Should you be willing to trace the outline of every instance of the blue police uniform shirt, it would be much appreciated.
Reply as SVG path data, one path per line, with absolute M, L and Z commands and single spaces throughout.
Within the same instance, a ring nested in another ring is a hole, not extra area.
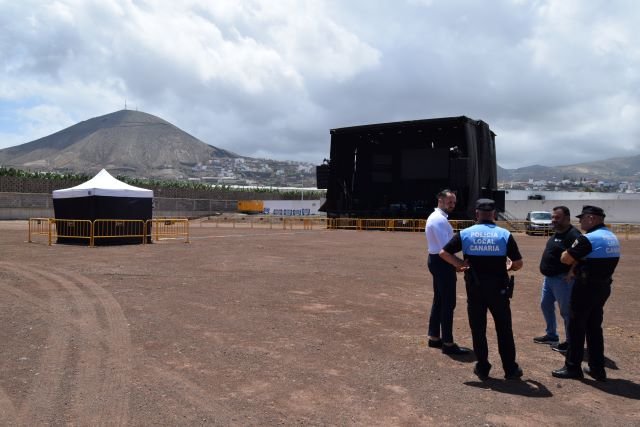
M 510 232 L 498 226 L 491 221 L 483 221 L 456 234 L 442 249 L 452 254 L 462 251 L 464 257 L 480 278 L 494 279 L 499 278 L 507 278 L 506 261 L 507 256 L 514 261 L 522 259 L 517 245 Z
M 620 245 L 616 236 L 609 230 L 605 227 L 601 227 L 585 235 L 591 244 L 592 250 L 585 258 L 620 258 Z
M 619 261 L 620 255 L 620 246 L 619 241 L 615 235 L 603 223 L 588 231 L 585 235 L 579 236 L 571 247 L 567 251 L 574 259 L 578 260 L 578 264 L 576 268 L 576 273 L 587 279 L 610 279 Z
M 481 223 L 468 228 L 461 230 L 462 248 L 463 253 L 472 256 L 506 256 L 507 252 L 507 244 L 510 234 L 507 230 L 501 228 L 492 223 Z

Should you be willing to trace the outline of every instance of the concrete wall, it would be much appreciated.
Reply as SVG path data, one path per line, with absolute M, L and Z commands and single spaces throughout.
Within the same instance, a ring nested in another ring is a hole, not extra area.
M 588 200 L 505 200 L 505 209 L 508 215 L 518 220 L 525 220 L 527 212 L 536 210 L 551 211 L 555 206 L 562 205 L 567 206 L 570 210 L 574 221 L 578 220 L 574 217 L 581 212 L 582 206 L 587 204 L 601 207 L 606 213 L 605 223 L 640 223 L 640 200 Z
M 157 197 L 154 200 L 153 217 L 185 217 L 190 218 L 206 216 L 221 212 L 235 212 L 237 208 L 237 200 L 187 199 L 165 198 Z M 41 217 L 54 217 L 53 202 L 50 194 L 42 193 L 6 193 L 0 193 L 0 220 L 11 220 Z
M 579 200 L 584 202 L 589 201 L 596 205 L 598 200 L 633 200 L 640 201 L 640 193 L 616 193 L 594 192 L 580 192 L 558 191 L 546 191 L 524 190 L 505 190 L 505 200 L 528 200 L 529 197 L 536 196 L 540 196 L 546 200 L 557 200 L 561 201 L 568 200 Z
M 605 210 L 607 223 L 640 223 L 640 193 L 611 193 L 589 192 L 547 191 L 524 190 L 505 190 L 505 209 L 509 217 L 519 220 L 525 220 L 527 213 L 536 210 L 551 211 L 555 206 L 564 205 L 570 209 L 573 217 L 581 212 L 583 205 L 595 205 Z M 542 197 L 543 200 L 527 200 L 531 196 Z
M 591 204 L 603 208 L 607 216 L 606 223 L 640 223 L 640 197 L 616 199 L 611 198 L 587 199 L 582 196 L 590 193 L 564 193 L 576 197 L 580 194 L 580 198 L 572 200 L 550 199 L 545 192 L 545 200 L 505 200 L 505 207 L 509 216 L 519 220 L 525 220 L 527 212 L 534 210 L 542 210 L 551 211 L 556 205 L 566 205 L 571 211 L 573 217 L 580 212 L 584 204 Z M 214 214 L 218 212 L 235 212 L 237 208 L 237 200 L 185 199 L 155 197 L 154 203 L 153 217 L 186 217 L 190 218 L 201 217 Z M 54 217 L 53 206 L 51 195 L 43 193 L 0 193 L 0 220 L 25 219 L 39 217 Z M 592 193 L 601 195 L 609 193 Z M 610 193 L 617 196 L 621 193 Z
M 0 220 L 26 219 L 30 218 L 47 217 L 53 217 L 53 207 L 51 195 L 42 193 L 0 193 Z
M 166 198 L 154 197 L 153 217 L 179 217 L 194 218 L 208 216 L 220 212 L 237 212 L 237 200 L 223 200 L 201 199 Z

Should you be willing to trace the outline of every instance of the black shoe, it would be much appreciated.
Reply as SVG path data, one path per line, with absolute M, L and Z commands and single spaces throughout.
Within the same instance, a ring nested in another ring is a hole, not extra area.
M 535 343 L 542 344 L 556 344 L 560 341 L 559 340 L 556 336 L 555 338 L 548 335 L 538 337 L 534 337 L 533 340 Z
M 477 364 L 474 368 L 473 372 L 481 381 L 485 381 L 490 378 L 489 377 L 489 372 L 491 368 L 490 367 L 487 369 L 483 369 L 479 368 Z
M 443 344 L 443 343 L 441 339 L 434 340 L 432 339 L 428 339 L 428 347 L 433 348 L 442 348 Z
M 522 378 L 523 372 L 522 373 L 522 368 L 518 367 L 509 372 L 505 372 L 504 377 L 505 379 L 510 380 L 516 380 Z
M 566 354 L 568 350 L 569 345 L 565 340 L 565 342 L 551 345 L 552 350 L 556 351 L 562 354 Z
M 582 379 L 583 375 L 582 371 L 578 369 L 571 369 L 565 366 L 563 368 L 552 371 L 552 376 L 557 378 L 570 379 Z
M 443 345 L 442 348 L 442 353 L 448 355 L 465 355 L 470 353 L 472 351 L 469 349 L 464 347 L 460 347 L 456 344 L 451 345 Z
M 479 367 L 478 366 L 477 362 L 476 365 L 473 369 L 473 373 L 479 378 L 480 378 L 480 381 L 485 381 L 489 379 L 489 371 L 491 370 L 491 366 L 490 364 L 488 368 L 483 369 Z
M 504 377 L 505 379 L 510 380 L 516 380 L 522 378 L 523 373 L 522 368 L 518 367 L 508 372 L 505 372 Z
M 595 369 L 588 366 L 587 366 L 583 368 L 584 373 L 585 373 L 594 379 L 598 381 L 605 382 L 606 380 L 606 372 L 603 368 L 599 369 Z

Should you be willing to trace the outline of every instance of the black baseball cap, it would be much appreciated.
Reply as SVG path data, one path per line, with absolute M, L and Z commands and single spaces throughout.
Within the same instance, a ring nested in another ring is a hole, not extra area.
M 600 207 L 588 205 L 584 205 L 580 214 L 575 217 L 580 218 L 584 215 L 589 214 L 599 216 L 604 218 L 606 216 L 604 212 Z
M 481 198 L 476 201 L 476 206 L 474 207 L 478 210 L 483 211 L 491 211 L 495 210 L 495 201 L 491 199 L 485 198 Z

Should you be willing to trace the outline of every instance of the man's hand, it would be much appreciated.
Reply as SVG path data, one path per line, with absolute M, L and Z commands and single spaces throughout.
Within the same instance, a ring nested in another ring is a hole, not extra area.
M 440 251 L 439 256 L 445 261 L 450 264 L 455 268 L 457 272 L 461 272 L 466 271 L 469 267 L 468 261 L 461 259 L 455 255 L 447 252 L 444 249 Z
M 520 270 L 523 266 L 523 261 L 522 259 L 518 260 L 512 260 L 508 259 L 508 261 L 511 261 L 510 267 L 507 268 L 508 271 L 515 271 L 513 272 Z
M 566 250 L 562 252 L 560 259 L 560 261 L 564 264 L 573 266 L 577 261 L 575 258 L 568 253 Z
M 469 269 L 470 267 L 468 260 L 464 260 L 462 263 L 456 266 L 456 271 L 459 272 L 463 272 Z

